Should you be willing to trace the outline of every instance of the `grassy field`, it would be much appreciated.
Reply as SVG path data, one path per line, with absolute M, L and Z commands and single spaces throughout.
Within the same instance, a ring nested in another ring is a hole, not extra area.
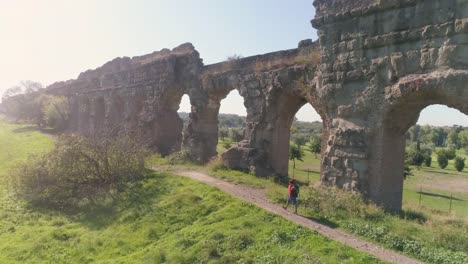
M 444 169 L 440 169 L 437 164 L 436 156 L 434 155 L 431 167 L 413 168 L 414 176 L 408 178 L 404 183 L 403 206 L 406 209 L 416 209 L 428 214 L 449 214 L 449 209 L 450 214 L 463 217 L 468 217 L 468 161 L 465 169 L 461 172 L 456 171 L 454 167 L 453 160 L 449 161 L 449 165 Z M 305 155 L 303 161 L 296 160 L 296 169 L 293 171 L 293 162 L 289 161 L 289 174 L 291 178 L 294 178 L 304 183 L 310 182 L 312 184 L 319 181 L 320 177 L 320 156 L 315 157 L 309 150 L 308 146 L 303 147 Z M 463 150 L 459 150 L 457 155 L 468 159 Z M 220 142 L 218 146 L 218 152 L 221 153 L 225 150 Z M 452 195 L 452 206 L 450 210 L 450 199 Z M 421 197 L 421 207 L 419 202 Z M 244 182 L 248 179 L 244 179 Z
M 298 226 L 249 204 L 237 200 L 213 188 L 190 180 L 166 173 L 149 173 L 144 181 L 131 187 L 130 191 L 119 199 L 115 207 L 109 208 L 97 208 L 71 215 L 49 210 L 30 207 L 9 194 L 5 181 L 9 169 L 17 161 L 25 158 L 30 154 L 45 151 L 53 145 L 52 139 L 29 127 L 18 125 L 11 125 L 0 121 L 0 189 L 0 263 L 381 263 L 376 259 L 327 239 L 311 231 Z
M 423 260 L 434 263 L 443 263 L 448 260 L 431 258 L 423 254 L 425 250 L 420 250 L 416 253 L 410 249 L 406 249 L 403 244 L 421 244 L 433 251 L 441 250 L 441 255 L 452 254 L 446 252 L 459 252 L 468 253 L 468 190 L 466 186 L 468 178 L 468 172 L 457 172 L 451 163 L 445 171 L 435 167 L 436 163 L 434 158 L 433 166 L 429 168 L 414 169 L 415 175 L 406 180 L 404 186 L 404 211 L 401 215 L 383 214 L 376 214 L 376 217 L 369 219 L 353 215 L 348 212 L 334 212 L 334 210 L 340 211 L 340 206 L 347 206 L 346 203 L 318 211 L 312 211 L 306 208 L 300 207 L 301 214 L 339 228 L 344 229 L 393 249 L 405 252 Z M 275 182 L 271 179 L 261 179 L 245 173 L 226 170 L 219 170 L 209 173 L 213 176 L 238 183 L 245 184 L 261 188 L 265 188 L 270 199 L 278 203 L 284 203 L 286 198 L 286 186 Z M 308 181 L 307 170 L 312 171 L 309 177 L 311 184 L 319 180 L 319 161 L 306 149 L 304 161 L 296 161 L 295 178 L 304 183 Z M 448 214 L 450 195 L 456 198 L 452 202 L 452 211 Z M 301 197 L 308 197 L 308 190 L 305 186 L 301 192 Z M 422 187 L 422 205 L 419 207 L 419 193 Z M 292 161 L 290 161 L 290 175 L 293 176 Z M 333 199 L 338 198 L 331 196 L 328 198 Z

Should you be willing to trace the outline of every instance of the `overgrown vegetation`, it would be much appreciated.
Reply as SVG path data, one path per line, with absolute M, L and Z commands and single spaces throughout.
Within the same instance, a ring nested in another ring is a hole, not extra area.
M 456 169 L 456 170 L 460 172 L 464 170 L 465 166 L 465 160 L 466 160 L 465 158 L 457 157 L 455 159 L 454 165 Z
M 148 153 L 141 144 L 128 136 L 110 137 L 85 137 L 73 135 L 64 135 L 59 137 L 54 147 L 51 151 L 38 155 L 31 156 L 26 160 L 19 162 L 10 173 L 9 181 L 14 192 L 20 197 L 36 205 L 41 205 L 60 210 L 68 209 L 90 204 L 96 205 L 108 200 L 115 200 L 116 196 L 124 191 L 129 183 L 142 179 L 145 172 L 144 162 Z
M 131 184 L 127 192 L 116 200 L 112 207 L 104 206 L 90 210 L 79 210 L 71 214 L 45 208 L 30 207 L 20 200 L 14 198 L 6 191 L 3 181 L 15 161 L 22 160 L 29 154 L 39 154 L 45 150 L 54 148 L 52 140 L 29 127 L 0 123 L 0 216 L 0 263 L 184 263 L 380 263 L 379 261 L 365 254 L 349 248 L 248 204 L 235 199 L 211 187 L 183 178 L 171 174 L 147 172 L 144 178 Z
M 193 159 L 190 153 L 186 150 L 181 150 L 177 152 L 175 152 L 173 153 L 168 156 L 167 159 L 169 165 L 175 165 L 188 163 L 193 161 Z
M 44 88 L 42 84 L 31 81 L 24 81 L 19 86 L 15 86 L 7 90 L 2 97 L 2 111 L 9 117 L 17 122 L 34 123 L 40 128 L 50 128 L 57 132 L 63 131 L 67 127 L 69 116 L 69 103 L 67 98 L 60 96 L 49 95 L 40 90 Z
M 468 222 L 452 216 L 444 217 L 434 216 L 430 217 L 416 210 L 407 210 L 397 215 L 384 212 L 381 208 L 364 201 L 360 195 L 329 187 L 323 187 L 319 188 L 303 186 L 299 199 L 300 203 L 300 214 L 328 225 L 341 228 L 358 235 L 381 244 L 388 248 L 408 254 L 429 263 L 466 263 L 468 256 Z M 273 179 L 264 179 L 240 172 L 236 172 L 223 169 L 212 171 L 210 175 L 234 182 L 262 188 L 266 188 L 268 196 L 276 203 L 284 204 L 286 200 L 286 186 Z

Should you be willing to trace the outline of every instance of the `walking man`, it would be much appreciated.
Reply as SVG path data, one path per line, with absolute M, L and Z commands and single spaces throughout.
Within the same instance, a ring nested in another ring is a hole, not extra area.
M 288 207 L 291 203 L 294 205 L 295 209 L 295 214 L 297 214 L 298 205 L 297 200 L 297 199 L 299 192 L 299 186 L 294 180 L 290 180 L 288 188 L 288 198 L 286 206 L 283 206 L 283 207 L 286 211 Z

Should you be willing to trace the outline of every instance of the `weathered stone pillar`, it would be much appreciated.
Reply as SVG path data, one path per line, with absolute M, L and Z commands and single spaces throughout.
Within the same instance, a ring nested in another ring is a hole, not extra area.
M 460 85 L 467 76 L 468 63 L 465 55 L 466 47 L 468 5 L 462 1 L 430 0 L 420 1 L 334 0 L 315 0 L 316 16 L 312 23 L 318 30 L 321 52 L 321 64 L 317 74 L 316 97 L 327 104 L 327 112 L 330 117 L 328 146 L 325 155 L 322 182 L 361 192 L 369 198 L 389 210 L 400 211 L 402 202 L 405 140 L 404 135 L 411 125 L 415 124 L 422 109 L 431 104 L 445 104 L 463 111 L 467 106 L 466 84 Z
M 220 98 L 210 98 L 206 99 L 200 98 L 195 98 L 190 115 L 189 123 L 184 132 L 183 144 L 182 148 L 190 152 L 192 157 L 198 162 L 205 163 L 217 155 L 216 149 L 218 141 L 218 116 L 220 105 Z

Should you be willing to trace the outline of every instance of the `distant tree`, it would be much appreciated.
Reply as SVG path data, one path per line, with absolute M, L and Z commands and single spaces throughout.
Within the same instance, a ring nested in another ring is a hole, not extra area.
M 229 130 L 229 137 L 230 137 L 232 141 L 237 142 L 241 141 L 243 138 L 243 134 L 240 129 L 235 129 L 233 128 Z
M 411 142 L 415 142 L 419 141 L 419 138 L 421 127 L 422 126 L 416 125 L 414 126 L 409 129 L 410 139 Z
M 293 169 L 297 168 L 296 167 L 295 160 L 303 161 L 304 153 L 300 146 L 296 145 L 291 145 L 289 149 L 289 159 L 293 161 Z
M 462 131 L 458 134 L 459 142 L 461 146 L 461 148 L 463 148 L 468 147 L 468 130 L 463 130 L 465 131 Z
M 410 165 L 412 165 L 420 167 L 424 161 L 424 157 L 420 150 L 417 149 L 417 147 L 413 148 L 408 149 L 406 155 L 408 161 Z
M 23 91 L 23 90 L 21 86 L 13 86 L 5 91 L 2 95 L 2 101 L 4 101 L 9 98 L 13 96 L 21 94 Z
M 412 171 L 412 169 L 410 165 L 410 161 L 406 155 L 404 166 L 404 175 L 403 173 L 404 179 L 408 179 L 407 178 L 414 175 Z
M 230 62 L 239 60 L 243 58 L 243 56 L 239 54 L 232 54 L 234 55 L 229 55 L 226 59 L 226 61 Z
M 460 172 L 464 170 L 465 166 L 465 158 L 457 157 L 455 159 L 454 165 L 456 169 L 456 170 Z
M 431 167 L 432 163 L 432 156 L 430 155 L 424 155 L 424 165 L 427 167 Z
M 436 150 L 436 154 L 439 156 L 444 156 L 449 160 L 453 160 L 456 156 L 456 150 L 453 148 L 439 148 Z
M 321 140 L 319 136 L 315 135 L 313 136 L 312 136 L 310 141 L 311 151 L 314 155 L 316 159 L 317 157 L 317 155 L 321 153 Z
M 46 97 L 43 95 L 36 95 L 32 93 L 44 88 L 44 86 L 38 82 L 27 80 L 29 81 L 23 81 L 18 85 L 12 87 L 5 91 L 2 97 L 2 102 L 6 103 L 5 111 L 7 115 L 14 118 L 18 121 L 25 121 L 37 123 L 36 124 L 41 127 L 44 123 L 43 116 L 42 102 Z
M 439 153 L 437 153 L 437 161 L 440 168 L 445 169 L 447 167 L 448 163 L 448 159 L 445 153 L 441 152 Z
M 456 149 L 451 147 L 447 149 L 446 150 L 446 155 L 448 159 L 448 160 L 452 160 L 456 158 Z
M 427 167 L 431 167 L 432 163 L 432 149 L 425 147 L 421 149 L 421 152 L 423 156 L 424 160 L 424 165 Z
M 30 93 L 38 91 L 44 88 L 44 86 L 40 83 L 35 81 L 27 80 L 25 81 L 23 81 L 19 84 L 23 87 L 24 93 Z
M 229 129 L 225 127 L 222 127 L 219 131 L 219 136 L 223 142 L 229 135 Z
M 458 149 L 461 147 L 460 144 L 458 134 L 459 134 L 457 130 L 458 129 L 451 129 L 447 136 L 447 146 L 450 147 Z
M 54 96 L 49 96 L 46 101 L 43 102 L 43 108 L 45 123 L 50 127 L 57 131 L 61 131 L 65 129 L 67 125 L 69 118 L 70 111 L 69 106 L 68 100 L 64 97 Z
M 290 129 L 290 133 L 291 135 L 295 135 L 298 131 L 297 127 L 294 125 L 292 125 Z
M 429 136 L 431 141 L 435 146 L 440 147 L 444 146 L 446 135 L 443 129 L 439 127 L 437 128 L 433 128 L 430 133 Z
M 223 145 L 224 149 L 226 149 L 226 150 L 231 148 L 232 144 L 229 142 L 224 142 Z
M 302 147 L 303 146 L 307 143 L 308 139 L 306 136 L 302 135 L 297 135 L 297 134 L 293 136 L 293 142 L 297 145 Z
M 232 128 L 243 128 L 245 125 L 245 117 L 232 114 L 219 114 L 218 118 L 219 126 L 219 127 Z

